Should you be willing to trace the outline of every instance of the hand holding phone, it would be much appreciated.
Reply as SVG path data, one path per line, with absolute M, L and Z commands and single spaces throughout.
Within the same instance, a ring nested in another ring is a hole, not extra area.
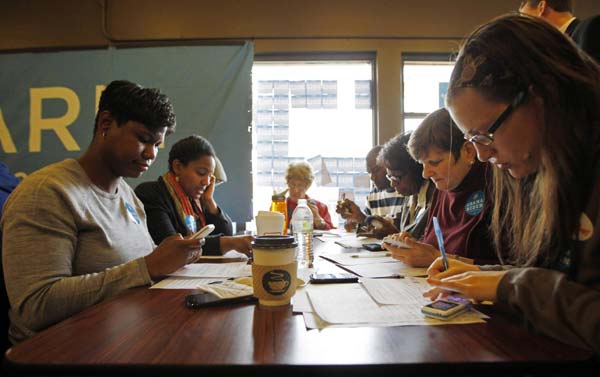
M 193 234 L 190 238 L 191 239 L 199 239 L 204 238 L 210 234 L 215 228 L 216 227 L 212 224 L 208 224 L 205 226 L 197 232 Z
M 374 243 L 365 243 L 361 246 L 365 249 L 371 251 L 381 251 L 386 250 L 380 245 L 382 244 Z
M 249 303 L 256 302 L 257 298 L 252 295 L 241 296 L 237 297 L 229 298 L 221 298 L 211 293 L 201 293 L 199 294 L 191 294 L 186 296 L 185 300 L 187 308 L 199 308 L 217 306 L 240 303 Z
M 346 273 L 323 273 L 325 274 L 312 273 L 310 276 L 310 283 L 315 284 L 319 284 L 342 283 L 354 283 L 358 282 L 358 277 L 352 274 Z
M 422 307 L 421 312 L 426 316 L 442 320 L 446 320 L 456 316 L 457 315 L 469 310 L 471 306 L 471 302 L 465 298 L 453 296 L 449 296 L 444 299 L 440 299 Z

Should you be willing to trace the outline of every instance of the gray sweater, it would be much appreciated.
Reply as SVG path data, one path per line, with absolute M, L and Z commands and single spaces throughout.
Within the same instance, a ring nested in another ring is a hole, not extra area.
M 147 230 L 146 219 L 142 204 L 128 185 L 122 179 L 115 194 L 108 193 L 93 184 L 76 160 L 70 159 L 48 166 L 30 175 L 19 185 L 6 202 L 2 219 L 2 258 L 7 291 L 11 306 L 9 336 L 13 344 L 31 336 L 36 332 L 62 320 L 128 288 L 149 284 L 151 280 L 143 257 L 151 252 L 155 246 Z

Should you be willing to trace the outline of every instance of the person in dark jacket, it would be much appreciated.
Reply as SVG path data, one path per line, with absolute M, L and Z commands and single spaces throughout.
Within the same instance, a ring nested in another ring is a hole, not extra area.
M 19 179 L 12 174 L 10 172 L 8 168 L 4 163 L 0 162 L 0 218 L 2 215 L 2 210 L 4 203 L 11 192 L 12 192 L 19 182 Z
M 248 236 L 232 236 L 232 220 L 218 205 L 213 197 L 216 181 L 214 174 L 216 163 L 216 154 L 209 141 L 199 135 L 193 135 L 180 140 L 173 145 L 169 154 L 169 171 L 155 181 L 142 183 L 135 190 L 136 194 L 143 203 L 147 216 L 148 229 L 155 243 L 159 243 L 164 239 L 175 234 L 190 235 L 199 230 L 207 224 L 213 224 L 216 228 L 206 239 L 206 243 L 203 248 L 204 255 L 220 255 L 232 250 L 246 254 L 250 254 L 250 243 L 254 237 Z

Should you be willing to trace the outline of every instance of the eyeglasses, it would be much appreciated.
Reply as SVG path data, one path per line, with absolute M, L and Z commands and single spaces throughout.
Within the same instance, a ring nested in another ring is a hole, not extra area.
M 398 183 L 402 180 L 404 176 L 402 175 L 394 175 L 386 174 L 386 178 L 390 181 L 390 183 L 394 182 Z
M 494 134 L 497 130 L 504 122 L 507 118 L 523 101 L 528 91 L 524 90 L 519 92 L 512 102 L 500 115 L 492 125 L 488 129 L 485 133 L 476 133 L 474 134 L 469 131 L 464 135 L 464 139 L 470 142 L 475 143 L 486 146 L 490 145 L 494 140 Z
M 288 188 L 292 189 L 296 189 L 305 190 L 307 189 L 309 185 L 307 183 L 303 182 L 294 182 L 288 181 L 287 184 Z

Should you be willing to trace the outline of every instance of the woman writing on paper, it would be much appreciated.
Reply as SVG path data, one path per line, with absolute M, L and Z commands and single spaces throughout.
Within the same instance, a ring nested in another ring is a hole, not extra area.
M 466 138 L 476 148 L 479 159 L 494 165 L 494 188 L 495 202 L 491 226 L 497 252 L 508 251 L 512 266 L 474 266 L 450 259 L 450 268 L 444 272 L 439 259 L 429 268 L 430 283 L 436 287 L 426 294 L 433 298 L 447 290 L 457 291 L 477 300 L 487 300 L 523 318 L 537 330 L 567 343 L 600 352 L 600 196 L 600 67 L 560 32 L 545 22 L 529 17 L 511 15 L 502 17 L 480 27 L 469 36 L 461 50 L 449 84 L 447 107 Z
M 439 109 L 428 115 L 411 135 L 408 144 L 408 148 L 413 158 L 423 166 L 423 178 L 431 180 L 437 189 L 433 194 L 427 217 L 425 231 L 419 241 L 406 232 L 391 236 L 404 242 L 408 247 L 398 247 L 384 241 L 383 246 L 392 252 L 394 257 L 413 267 L 427 267 L 439 256 L 438 243 L 433 224 L 433 217 L 438 218 L 446 249 L 450 255 L 477 263 L 498 263 L 488 229 L 490 221 L 491 202 L 489 192 L 489 184 L 491 180 L 488 165 L 477 161 L 474 147 L 462 138 L 462 134 L 450 117 L 446 109 Z

